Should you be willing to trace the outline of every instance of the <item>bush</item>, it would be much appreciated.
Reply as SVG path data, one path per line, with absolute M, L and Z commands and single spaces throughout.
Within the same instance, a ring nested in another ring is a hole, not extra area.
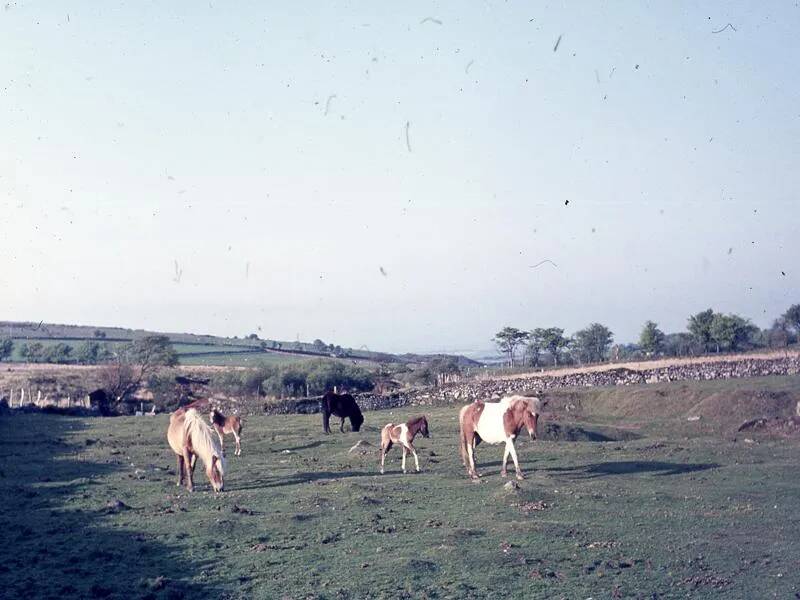
M 355 391 L 366 391 L 372 389 L 374 382 L 374 374 L 360 367 L 332 360 L 321 359 L 310 361 L 291 363 L 277 366 L 271 365 L 262 365 L 251 369 L 218 373 L 213 379 L 211 385 L 216 389 L 229 395 L 252 396 L 299 397 L 309 395 L 320 395 L 336 387 L 342 390 Z

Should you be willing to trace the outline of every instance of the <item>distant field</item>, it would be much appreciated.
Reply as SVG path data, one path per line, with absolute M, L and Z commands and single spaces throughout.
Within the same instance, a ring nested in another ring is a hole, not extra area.
M 241 367 L 256 366 L 262 364 L 281 364 L 311 360 L 316 357 L 300 355 L 283 354 L 268 352 L 245 352 L 240 351 L 223 354 L 209 352 L 207 356 L 183 356 L 179 354 L 179 358 L 180 364 L 189 366 L 194 365 L 241 366 Z
M 262 364 L 282 364 L 322 358 L 331 358 L 326 355 L 295 354 L 290 352 L 262 351 L 254 350 L 252 346 L 239 346 L 228 344 L 172 343 L 173 347 L 177 352 L 180 364 L 189 366 L 196 365 L 238 366 L 246 367 Z M 82 339 L 68 338 L 31 339 L 23 338 L 13 338 L 14 347 L 10 362 L 25 362 L 20 353 L 23 344 L 41 343 L 46 348 L 59 343 L 65 343 L 73 347 L 73 355 L 79 346 L 88 341 L 97 342 L 111 349 L 126 342 L 110 342 L 92 338 Z M 371 366 L 379 364 L 362 357 L 335 359 L 353 362 L 357 358 L 358 364 L 365 366 Z
M 97 419 L 21 414 L 0 416 L 0 528 L 7 543 L 0 545 L 0 584 L 8 597 L 289 598 L 793 598 L 800 590 L 797 565 L 800 548 L 798 438 L 772 439 L 755 434 L 711 435 L 700 424 L 722 413 L 730 395 L 729 413 L 748 403 L 800 394 L 800 376 L 737 382 L 679 383 L 563 393 L 552 400 L 559 410 L 543 417 L 540 441 L 519 440 L 517 448 L 528 477 L 517 491 L 507 491 L 498 472 L 502 448 L 479 446 L 476 456 L 484 477 L 478 485 L 465 478 L 456 447 L 457 407 L 425 408 L 433 437 L 417 441 L 423 473 L 401 475 L 399 450 L 393 450 L 381 477 L 374 448 L 365 456 L 347 451 L 360 438 L 377 445 L 381 425 L 421 413 L 421 408 L 368 412 L 362 432 L 322 435 L 319 415 L 246 418 L 242 457 L 229 457 L 225 493 L 212 494 L 200 467 L 196 472 L 197 491 L 191 495 L 174 485 L 174 458 L 164 439 L 167 416 Z M 701 421 L 687 422 L 686 413 L 704 415 Z

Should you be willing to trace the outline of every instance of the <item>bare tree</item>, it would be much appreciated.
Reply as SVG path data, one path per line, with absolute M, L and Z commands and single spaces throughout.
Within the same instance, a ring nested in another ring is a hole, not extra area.
M 154 335 L 145 337 L 121 348 L 116 352 L 112 362 L 101 371 L 100 378 L 103 387 L 117 405 L 124 402 L 134 393 L 148 376 L 163 366 L 173 366 L 177 364 L 177 355 L 167 336 Z

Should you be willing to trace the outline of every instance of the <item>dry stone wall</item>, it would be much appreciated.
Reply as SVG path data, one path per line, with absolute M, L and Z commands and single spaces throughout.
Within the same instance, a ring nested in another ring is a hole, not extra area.
M 622 368 L 601 371 L 561 375 L 538 375 L 508 380 L 477 380 L 409 390 L 382 395 L 368 393 L 356 395 L 359 406 L 364 410 L 374 410 L 413 405 L 421 406 L 460 403 L 496 398 L 515 393 L 521 393 L 573 387 L 620 386 L 691 380 L 700 381 L 782 375 L 795 375 L 800 373 L 800 355 L 769 359 L 749 359 L 670 366 L 652 369 L 634 370 Z M 288 400 L 263 406 L 267 414 L 305 413 L 319 412 L 319 399 L 308 399 Z

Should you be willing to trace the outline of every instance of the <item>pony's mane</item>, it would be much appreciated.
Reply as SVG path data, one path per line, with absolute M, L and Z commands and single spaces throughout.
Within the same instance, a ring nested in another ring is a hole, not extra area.
M 541 412 L 541 401 L 536 397 L 531 397 L 519 395 L 513 395 L 502 398 L 500 402 L 506 402 L 509 406 L 513 403 L 517 401 L 522 401 L 526 403 L 534 414 L 539 415 Z
M 201 458 L 206 465 L 210 466 L 213 456 L 218 456 L 218 466 L 220 473 L 224 476 L 225 461 L 224 456 L 217 437 L 214 434 L 211 428 L 200 416 L 193 407 L 185 412 L 185 423 L 186 431 L 191 439 L 192 448 Z
M 215 408 L 211 409 L 211 418 L 212 422 L 221 425 L 225 425 L 225 417 L 220 411 Z
M 423 421 L 427 422 L 426 417 L 423 415 L 410 419 L 407 423 L 407 425 L 410 429 L 413 426 L 418 425 Z

